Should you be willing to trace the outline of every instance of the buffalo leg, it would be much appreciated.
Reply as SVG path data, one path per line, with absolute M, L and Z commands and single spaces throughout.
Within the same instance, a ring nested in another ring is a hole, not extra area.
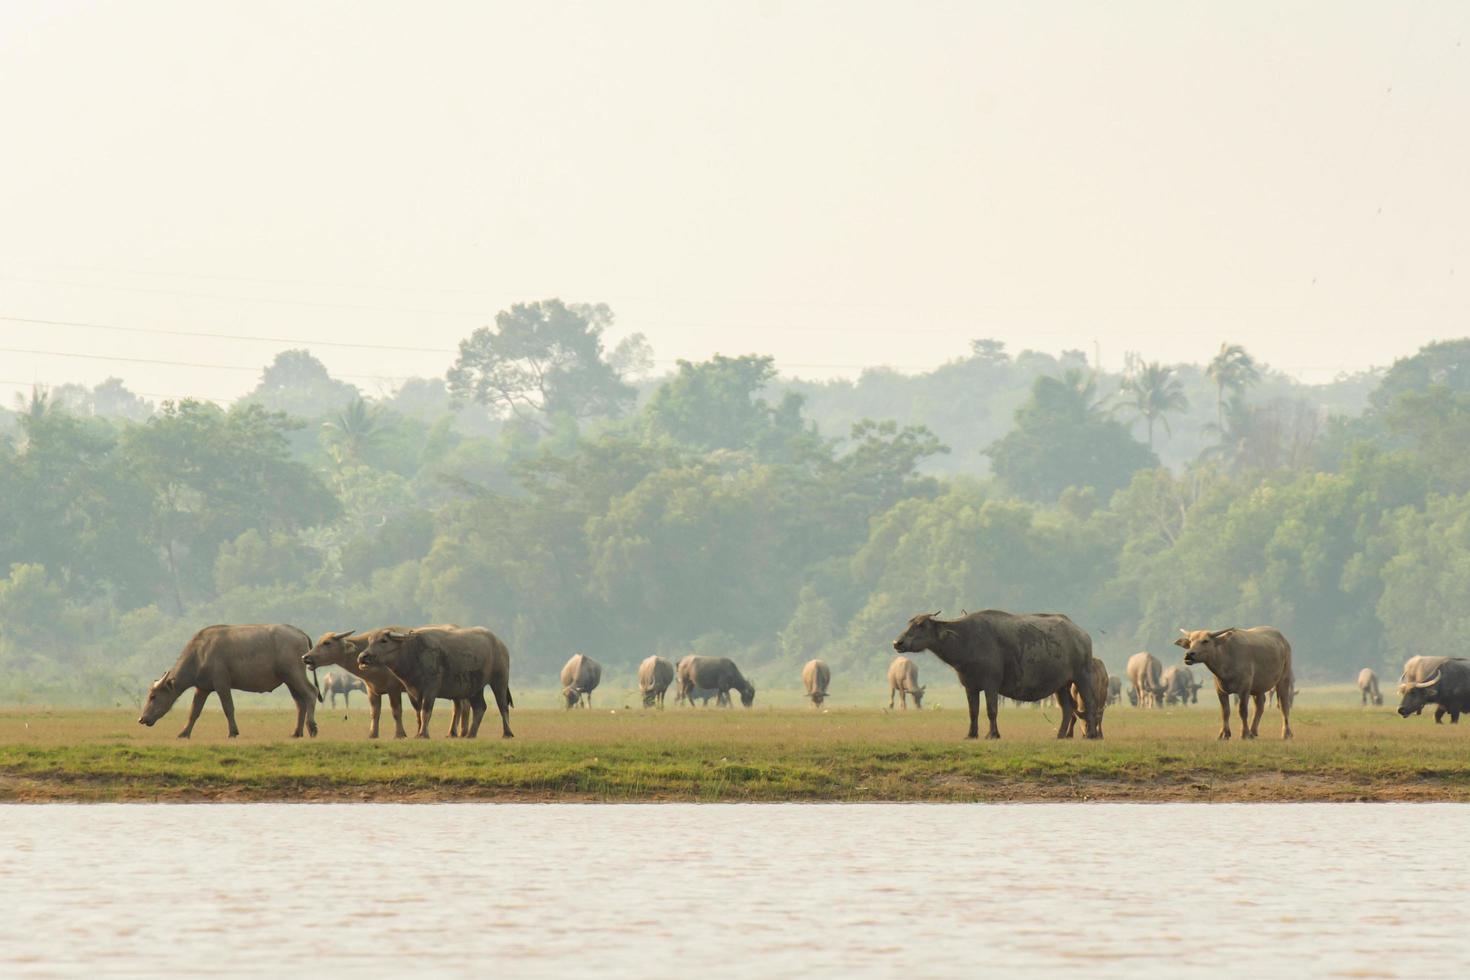
M 370 727 L 368 737 L 373 740 L 379 738 L 380 719 L 382 704 L 382 692 L 376 692 L 369 695 L 370 711 Z
M 291 678 L 285 683 L 297 705 L 298 711 L 298 722 L 292 737 L 301 738 L 304 731 L 309 733 L 311 737 L 316 737 L 318 730 L 314 717 L 317 695 L 316 688 L 309 684 L 304 675 L 299 678 Z
M 469 730 L 464 737 L 472 739 L 477 738 L 480 725 L 488 707 L 482 689 L 473 694 L 468 700 L 468 705 L 472 713 L 472 719 Z
M 459 722 L 461 715 L 461 703 L 459 699 L 453 699 L 451 721 L 446 737 L 451 738 L 457 738 L 459 734 Z
M 985 691 L 986 708 L 989 728 L 986 739 L 1000 739 L 997 723 L 999 700 L 999 693 L 990 689 Z M 972 728 L 973 726 L 973 711 L 972 713 Z
M 1075 706 L 1071 694 L 1064 689 L 1057 692 L 1056 697 L 1061 713 L 1061 720 L 1057 734 L 1057 739 L 1072 738 L 1076 715 Z
M 891 687 L 890 694 L 890 699 L 889 710 L 893 709 L 894 705 L 895 696 L 897 692 L 897 689 Z
M 497 684 L 491 686 L 503 727 L 502 738 L 509 738 L 514 737 L 509 725 L 508 711 L 509 703 L 509 697 L 508 684 Z
M 1218 694 L 1221 711 L 1222 721 L 1222 727 L 1217 739 L 1227 740 L 1231 739 L 1230 720 L 1231 713 L 1230 700 L 1230 696 L 1227 692 L 1221 691 Z
M 1278 689 L 1278 701 L 1281 707 L 1283 718 L 1283 731 L 1282 738 L 1287 741 L 1293 737 L 1289 721 L 1289 716 L 1292 705 L 1292 696 L 1289 690 L 1283 692 Z
M 472 701 L 469 699 L 463 699 L 458 702 L 460 710 L 460 737 L 469 737 L 472 707 Z
M 419 706 L 419 726 L 415 738 L 430 739 L 430 724 L 437 697 L 436 691 L 424 690 L 421 694 L 421 698 Z
M 978 739 L 978 722 L 980 693 L 979 689 L 967 688 L 966 693 L 968 701 L 970 720 L 969 728 L 966 739 Z
M 227 685 L 216 692 L 227 721 L 229 737 L 233 738 L 238 737 L 239 732 L 236 722 L 233 700 L 232 690 Z
M 1448 711 L 1442 706 L 1436 706 L 1434 718 L 1436 724 L 1443 724 L 1442 719 Z
M 1248 739 L 1253 737 L 1248 722 L 1248 716 L 1250 695 L 1246 694 L 1241 694 L 1238 699 L 1238 706 L 1241 724 L 1241 735 L 1242 739 Z
M 1251 737 L 1256 738 L 1259 734 L 1259 724 L 1265 708 L 1265 696 L 1261 694 L 1256 694 L 1253 699 L 1254 701 L 1254 708 L 1251 731 Z M 1278 701 L 1278 705 L 1282 702 Z
M 210 692 L 204 689 L 196 689 L 191 705 L 189 715 L 185 726 L 176 737 L 186 739 L 190 737 L 194 726 L 203 709 Z
M 395 724 L 395 738 L 401 739 L 407 737 L 403 722 L 402 693 L 397 691 L 388 695 L 390 708 Z

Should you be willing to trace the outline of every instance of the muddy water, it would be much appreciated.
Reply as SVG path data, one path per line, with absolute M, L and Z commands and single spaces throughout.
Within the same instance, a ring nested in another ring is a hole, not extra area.
M 261 805 L 0 806 L 0 975 L 118 975 L 267 974 L 310 969 L 362 976 L 414 973 L 632 976 L 941 975 L 1081 969 L 1085 975 L 1415 976 L 1460 974 L 1470 959 L 1465 841 L 1470 809 L 1452 805 L 1100 805 L 920 806 Z

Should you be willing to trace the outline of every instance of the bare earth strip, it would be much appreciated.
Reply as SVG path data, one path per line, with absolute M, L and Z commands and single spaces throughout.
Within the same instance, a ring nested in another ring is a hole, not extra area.
M 903 712 L 870 709 L 638 710 L 518 710 L 513 717 L 517 739 L 367 741 L 365 710 L 321 712 L 322 736 L 310 742 L 287 739 L 293 714 L 272 708 L 240 712 L 241 738 L 226 740 L 218 710 L 207 712 L 188 743 L 172 737 L 184 720 L 178 711 L 151 730 L 136 725 L 131 712 L 36 709 L 0 710 L 0 802 L 196 801 L 387 802 L 510 801 L 541 802 L 820 801 L 1421 801 L 1470 800 L 1470 724 L 1435 726 L 1428 716 L 1404 720 L 1386 709 L 1318 708 L 1294 713 L 1295 741 L 1279 741 L 1279 714 L 1268 712 L 1258 741 L 1217 743 L 1218 713 L 1203 706 L 1146 712 L 1125 707 L 1109 709 L 1103 743 L 1054 741 L 1055 712 L 1007 706 L 1001 714 L 1001 742 L 965 742 L 963 714 L 953 708 Z

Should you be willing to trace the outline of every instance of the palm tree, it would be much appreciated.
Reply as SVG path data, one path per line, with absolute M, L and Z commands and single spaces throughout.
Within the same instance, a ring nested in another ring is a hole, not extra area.
M 1227 389 L 1235 395 L 1241 395 L 1247 387 L 1259 381 L 1260 374 L 1255 361 L 1242 346 L 1222 342 L 1219 351 L 1209 364 L 1206 373 L 1217 386 L 1217 427 L 1223 433 L 1225 429 L 1225 394 Z
M 323 423 L 330 445 L 330 450 L 339 464 L 345 462 L 360 463 L 366 451 L 379 442 L 384 432 L 380 410 L 359 397 L 349 402 L 334 418 Z
M 1126 397 L 1124 405 L 1146 420 L 1149 449 L 1154 447 L 1154 426 L 1156 421 L 1162 421 L 1167 433 L 1173 435 L 1168 421 L 1168 414 L 1187 410 L 1188 402 L 1179 379 L 1175 375 L 1173 369 L 1155 362 L 1144 365 L 1133 375 L 1123 382 L 1122 390 Z

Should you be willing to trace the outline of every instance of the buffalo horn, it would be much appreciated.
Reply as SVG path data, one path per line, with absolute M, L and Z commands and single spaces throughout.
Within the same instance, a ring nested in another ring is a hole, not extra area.
M 1237 627 L 1232 627 L 1210 632 L 1210 636 L 1213 638 L 1218 638 L 1227 633 L 1234 631 Z
M 1441 671 L 1437 669 L 1435 672 L 1428 680 L 1414 684 L 1413 686 L 1417 688 L 1425 688 L 1432 687 L 1439 679 Z

